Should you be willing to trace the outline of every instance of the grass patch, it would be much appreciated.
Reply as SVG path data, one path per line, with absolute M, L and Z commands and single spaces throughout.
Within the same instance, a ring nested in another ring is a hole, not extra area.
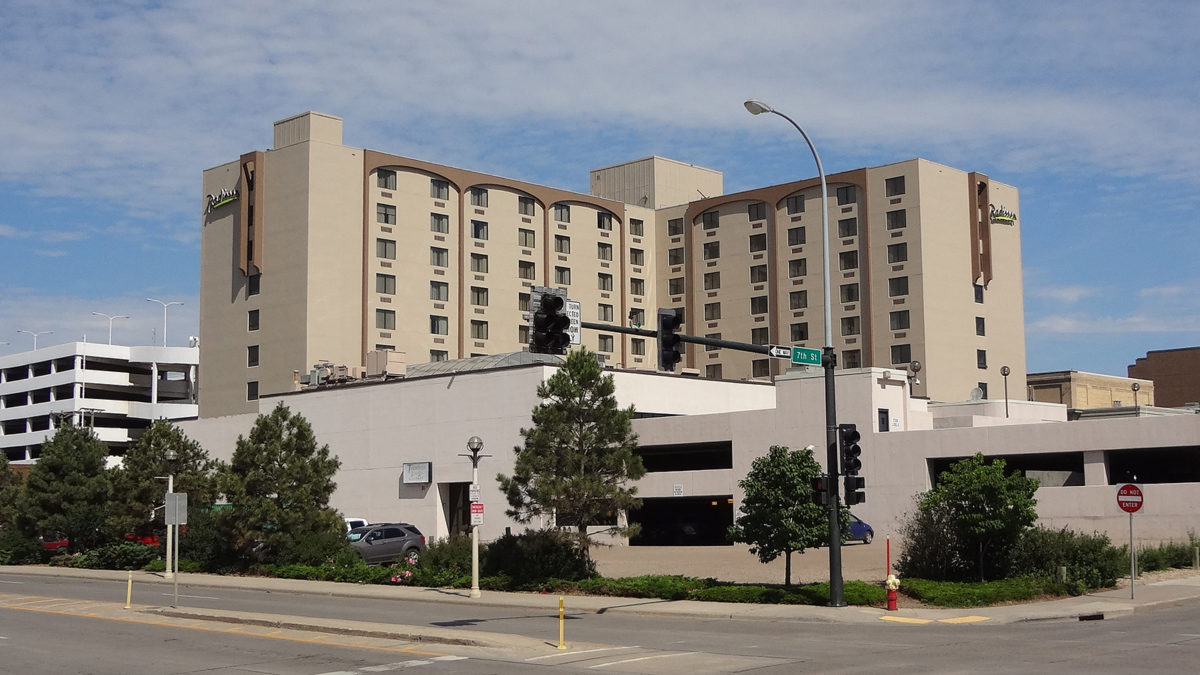
M 1067 595 L 1069 590 L 1066 585 L 1058 584 L 1047 578 L 1036 576 L 1026 576 L 1017 578 L 975 583 L 963 582 L 944 582 L 919 579 L 902 579 L 900 590 L 910 597 L 931 605 L 946 607 L 977 607 L 1029 600 L 1046 595 Z

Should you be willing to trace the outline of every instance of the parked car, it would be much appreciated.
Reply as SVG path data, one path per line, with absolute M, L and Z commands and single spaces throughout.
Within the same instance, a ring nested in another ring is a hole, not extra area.
M 416 526 L 405 523 L 380 523 L 351 529 L 347 536 L 353 548 L 367 564 L 389 564 L 400 558 L 415 564 L 426 549 L 425 537 Z
M 353 529 L 367 526 L 369 523 L 365 518 L 351 517 L 344 517 L 344 521 L 348 532 Z
M 43 533 L 39 538 L 44 550 L 53 552 L 66 551 L 70 543 L 67 537 L 61 534 L 55 533 Z
M 850 513 L 850 523 L 848 529 L 848 540 L 855 541 L 861 541 L 865 544 L 869 544 L 872 542 L 874 535 L 873 529 L 867 523 Z

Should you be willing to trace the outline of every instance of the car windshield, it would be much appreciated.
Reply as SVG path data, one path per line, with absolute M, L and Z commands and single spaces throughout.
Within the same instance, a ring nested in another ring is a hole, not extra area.
M 349 541 L 354 542 L 359 540 L 370 531 L 371 528 L 363 527 L 361 528 L 354 528 L 347 533 L 347 537 Z

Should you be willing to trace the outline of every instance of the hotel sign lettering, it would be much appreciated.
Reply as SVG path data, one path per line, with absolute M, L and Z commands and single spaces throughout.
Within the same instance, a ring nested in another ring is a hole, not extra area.
M 1002 205 L 998 206 L 993 204 L 989 204 L 989 210 L 990 222 L 994 224 L 999 224 L 1016 225 L 1017 215 Z
M 207 205 L 205 211 L 205 216 L 217 208 L 237 200 L 240 194 L 237 188 L 223 188 L 219 193 L 206 195 Z

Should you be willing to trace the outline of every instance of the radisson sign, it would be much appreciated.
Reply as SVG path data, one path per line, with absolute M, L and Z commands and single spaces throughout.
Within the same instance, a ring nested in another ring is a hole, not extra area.
M 990 222 L 994 224 L 999 224 L 1016 225 L 1017 215 L 1003 206 L 1004 205 L 997 206 L 993 204 L 989 204 L 989 208 Z
M 207 195 L 207 206 L 204 213 L 207 215 L 217 208 L 237 200 L 240 194 L 236 187 L 231 189 L 227 188 L 222 189 L 219 193 Z

